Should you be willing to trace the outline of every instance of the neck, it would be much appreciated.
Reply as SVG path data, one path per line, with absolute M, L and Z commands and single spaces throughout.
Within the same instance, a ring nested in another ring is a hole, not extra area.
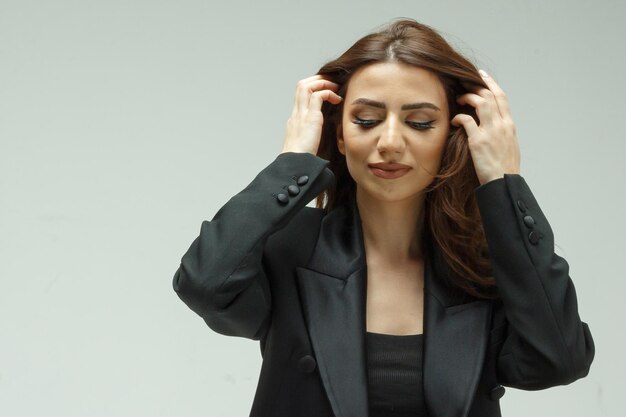
M 357 186 L 356 200 L 362 225 L 364 245 L 370 259 L 375 258 L 380 261 L 394 265 L 398 265 L 409 262 L 421 261 L 423 257 L 422 238 L 424 221 L 424 193 L 408 199 L 390 202 L 374 199 L 364 193 L 360 193 Z

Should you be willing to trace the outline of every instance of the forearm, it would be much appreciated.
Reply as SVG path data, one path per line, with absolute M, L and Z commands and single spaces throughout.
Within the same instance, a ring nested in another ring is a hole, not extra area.
M 269 287 L 262 263 L 263 247 L 268 237 L 288 223 L 295 214 L 327 187 L 335 178 L 327 167 L 328 161 L 310 154 L 298 153 L 283 153 L 257 175 L 251 183 L 222 206 L 211 221 L 203 221 L 200 234 L 182 258 L 180 266 L 173 279 L 173 287 L 179 296 L 191 309 L 204 318 L 209 326 L 221 333 L 257 338 L 260 326 L 266 321 L 271 305 Z M 285 194 L 287 198 L 281 197 L 282 203 L 277 194 Z M 297 187 L 298 193 L 293 194 Z
M 487 240 L 494 275 L 505 310 L 509 329 L 509 335 L 502 348 L 499 365 L 502 378 L 511 385 L 531 389 L 538 389 L 548 386 L 568 383 L 587 374 L 594 355 L 594 344 L 588 326 L 579 317 L 575 287 L 569 275 L 569 266 L 566 260 L 554 253 L 554 238 L 552 230 L 524 178 L 516 174 L 505 174 L 504 178 L 494 180 L 484 184 L 476 189 L 476 196 Z

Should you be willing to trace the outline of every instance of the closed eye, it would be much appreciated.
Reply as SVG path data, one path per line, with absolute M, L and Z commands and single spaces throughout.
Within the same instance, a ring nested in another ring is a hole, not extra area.
M 357 117 L 353 121 L 353 123 L 358 125 L 364 128 L 370 128 L 376 125 L 379 121 L 380 120 L 365 119 L 361 119 Z
M 356 117 L 353 123 L 358 125 L 363 128 L 368 129 L 373 127 L 380 122 L 380 120 L 366 119 L 361 119 Z M 435 127 L 431 124 L 435 121 L 433 120 L 426 122 L 417 122 L 407 121 L 408 125 L 417 130 L 422 130 L 434 128 Z
M 435 121 L 433 120 L 426 122 L 407 122 L 409 125 L 419 130 L 426 129 L 430 129 L 434 127 L 432 124 Z

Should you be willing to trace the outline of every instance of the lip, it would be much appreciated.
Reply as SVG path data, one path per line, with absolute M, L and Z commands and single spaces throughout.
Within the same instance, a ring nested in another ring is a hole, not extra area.
M 407 165 L 398 163 L 373 163 L 368 165 L 371 167 L 389 171 L 394 170 L 406 169 L 410 169 L 411 167 Z
M 370 164 L 369 167 L 372 173 L 377 176 L 382 178 L 389 179 L 393 179 L 401 177 L 410 171 L 413 168 L 403 165 L 403 168 L 395 169 L 383 169 L 378 167 L 377 164 Z M 380 164 L 384 167 L 385 165 Z M 397 165 L 402 165 L 400 164 L 394 164 Z

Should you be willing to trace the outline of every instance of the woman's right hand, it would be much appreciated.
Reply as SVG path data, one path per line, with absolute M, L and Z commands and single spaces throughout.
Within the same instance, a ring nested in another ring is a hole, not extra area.
M 290 118 L 288 119 L 282 153 L 287 152 L 308 152 L 314 155 L 317 153 L 321 137 L 323 122 L 323 115 L 321 111 L 322 103 L 327 101 L 333 104 L 339 104 L 343 98 L 336 94 L 339 87 L 337 84 L 325 79 L 320 75 L 316 75 L 300 80 L 297 84 L 293 110 Z

